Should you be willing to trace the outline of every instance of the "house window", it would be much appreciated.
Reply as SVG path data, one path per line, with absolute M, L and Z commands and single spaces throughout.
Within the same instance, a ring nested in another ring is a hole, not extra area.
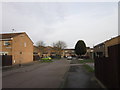
M 24 44 L 24 47 L 26 47 L 26 41 Z
M 33 54 L 39 54 L 37 52 L 33 52 Z
M 8 52 L 0 52 L 0 55 L 8 55 Z
M 6 41 L 4 41 L 4 45 L 6 46 L 10 45 L 10 42 Z

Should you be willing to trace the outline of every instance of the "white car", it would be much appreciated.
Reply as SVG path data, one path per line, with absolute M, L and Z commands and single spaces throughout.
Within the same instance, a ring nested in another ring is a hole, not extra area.
M 72 58 L 73 57 L 69 56 L 68 55 L 67 60 L 72 60 Z

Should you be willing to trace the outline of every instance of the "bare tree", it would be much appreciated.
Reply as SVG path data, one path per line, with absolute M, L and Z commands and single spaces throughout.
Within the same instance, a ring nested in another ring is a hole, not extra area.
M 42 56 L 44 52 L 45 46 L 45 45 L 44 41 L 38 41 L 36 44 L 40 51 L 41 55 Z
M 63 41 L 59 41 L 55 43 L 53 43 L 53 47 L 60 48 L 58 49 L 63 49 L 67 47 L 66 43 Z
M 45 47 L 45 45 L 44 41 L 39 41 L 36 43 L 38 47 L 42 47 L 41 46 Z
M 59 41 L 57 42 L 52 44 L 52 45 L 54 49 L 55 50 L 56 50 L 58 55 L 61 55 L 62 50 L 66 48 L 67 46 L 65 42 L 63 41 Z

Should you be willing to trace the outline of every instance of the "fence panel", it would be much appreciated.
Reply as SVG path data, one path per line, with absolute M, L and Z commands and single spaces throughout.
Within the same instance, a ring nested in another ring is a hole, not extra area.
M 35 61 L 40 60 L 40 56 L 38 55 L 34 55 L 33 57 L 33 61 Z
M 8 66 L 12 65 L 12 55 L 0 55 L 0 61 L 2 64 L 2 66 Z
M 109 47 L 108 46 L 108 51 L 109 57 L 111 60 L 111 64 L 113 65 L 112 70 L 113 72 L 112 73 L 113 77 L 111 77 L 112 79 L 113 84 L 112 85 L 116 86 L 114 87 L 119 87 L 119 63 L 120 65 L 119 61 L 120 59 L 118 58 L 120 58 L 119 54 L 120 48 L 120 44 L 116 45 L 113 46 Z
M 119 56 L 120 50 L 120 44 L 116 45 L 113 46 L 109 47 L 108 48 L 108 53 L 109 57 L 98 57 L 100 58 L 96 57 L 95 60 L 95 74 L 96 76 L 106 87 L 111 88 L 120 88 L 120 77 L 119 79 L 120 73 L 120 64 L 119 66 L 120 62 L 120 54 Z

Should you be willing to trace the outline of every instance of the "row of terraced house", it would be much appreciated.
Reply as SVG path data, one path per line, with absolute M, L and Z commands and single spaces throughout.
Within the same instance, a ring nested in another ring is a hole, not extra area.
M 58 52 L 56 49 L 50 46 L 44 47 L 43 46 L 41 47 L 34 46 L 34 59 L 36 55 L 36 59 L 40 59 L 39 58 L 40 57 L 49 57 L 49 56 L 53 58 L 57 58 Z M 74 49 L 63 49 L 61 52 L 60 57 L 65 58 L 69 56 L 76 57 L 76 55 Z M 94 55 L 93 52 L 93 48 L 87 47 L 87 53 L 83 56 L 93 59 L 94 58 L 93 55 Z M 38 58 L 37 58 L 37 57 L 38 57 Z
M 32 45 L 34 44 L 33 42 L 26 33 L 27 32 L 21 32 L 17 33 L 6 33 L 0 34 L 0 61 L 4 67 L 5 66 L 10 65 L 23 64 L 31 62 L 35 60 L 39 60 L 41 56 L 42 57 L 46 57 L 50 56 L 54 58 L 57 54 L 57 49 L 56 51 L 53 47 L 49 46 L 43 47 L 39 47 Z M 60 57 L 76 56 L 75 55 L 74 49 L 64 49 L 61 54 Z M 93 49 L 92 49 L 88 47 L 87 46 L 87 51 L 86 56 L 90 56 L 88 57 L 93 58 Z

